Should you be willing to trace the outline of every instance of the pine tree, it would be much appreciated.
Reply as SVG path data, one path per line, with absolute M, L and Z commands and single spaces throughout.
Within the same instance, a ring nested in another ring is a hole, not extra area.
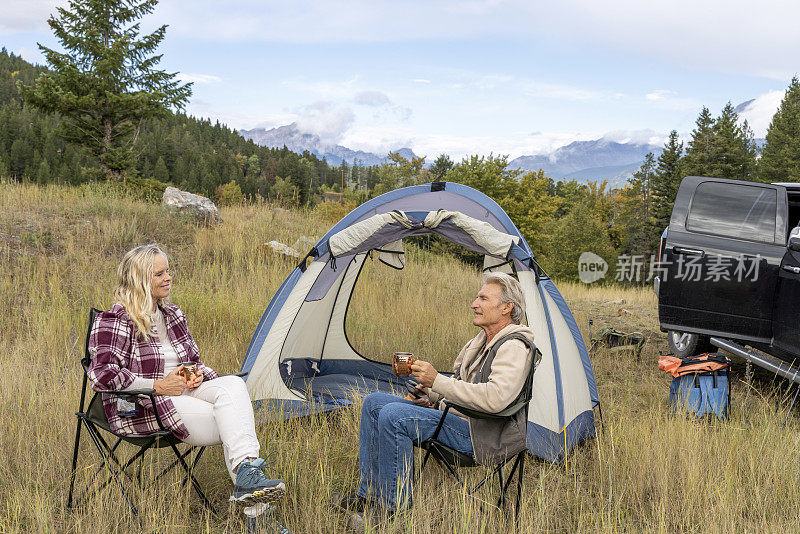
M 41 185 L 45 184 L 49 182 L 51 177 L 50 167 L 47 160 L 42 160 L 39 166 L 36 177 L 36 182 Z
M 714 122 L 709 165 L 710 171 L 710 176 L 732 179 L 749 179 L 753 177 L 756 161 L 756 150 L 752 134 L 746 121 L 741 126 L 738 121 L 738 116 L 730 102 L 728 102 L 719 116 Z
M 163 158 L 159 156 L 157 161 L 153 170 L 153 178 L 161 182 L 167 182 L 169 179 L 169 173 L 166 165 Z
M 655 243 L 651 234 L 653 205 L 652 188 L 656 173 L 656 161 L 652 153 L 648 153 L 643 163 L 628 181 L 627 186 L 618 194 L 619 212 L 614 224 L 619 233 L 620 247 L 626 253 L 636 255 L 648 255 L 657 245 L 657 239 Z
M 693 131 L 684 160 L 684 169 L 685 175 L 713 176 L 711 163 L 712 157 L 712 145 L 714 134 L 714 121 L 707 107 L 703 107 L 696 121 L 696 127 Z
M 448 171 L 454 167 L 454 163 L 447 154 L 441 154 L 433 163 L 429 170 L 432 178 L 435 181 L 443 181 Z
M 681 160 L 683 151 L 683 143 L 679 142 L 677 130 L 672 130 L 663 151 L 658 158 L 656 168 L 652 182 L 652 217 L 650 227 L 651 235 L 659 236 L 663 230 L 669 223 L 676 195 L 683 176 L 683 172 Z
M 19 84 L 21 95 L 27 103 L 48 113 L 58 112 L 65 122 L 60 134 L 69 142 L 85 147 L 93 157 L 106 177 L 117 180 L 134 169 L 133 148 L 143 121 L 149 118 L 167 116 L 170 108 L 184 106 L 191 94 L 191 84 L 180 85 L 173 74 L 156 69 L 162 55 L 152 55 L 165 36 L 166 24 L 147 35 L 139 36 L 139 19 L 153 10 L 158 0 L 70 0 L 69 9 L 57 8 L 58 15 L 49 17 L 48 23 L 67 53 L 60 53 L 38 44 L 52 71 L 40 75 L 32 85 Z
M 800 182 L 800 83 L 796 75 L 792 80 L 780 105 L 773 118 L 766 135 L 766 142 L 758 167 L 758 174 L 760 179 L 766 182 Z

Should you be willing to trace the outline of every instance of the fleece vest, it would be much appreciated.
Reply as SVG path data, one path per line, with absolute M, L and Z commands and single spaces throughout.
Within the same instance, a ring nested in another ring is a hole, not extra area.
M 522 451 L 527 447 L 526 437 L 528 405 L 513 415 L 503 418 L 491 418 L 487 419 L 468 417 L 475 459 L 483 465 L 494 465 Z M 536 355 L 535 360 L 531 362 L 531 367 L 524 385 L 516 398 L 509 406 L 516 404 L 524 400 L 529 401 L 531 397 L 531 385 L 535 369 L 542 357 L 531 341 L 520 333 L 511 333 L 498 340 L 485 354 L 478 370 L 473 377 L 472 383 L 486 383 L 489 379 L 492 364 L 498 349 L 504 342 L 515 339 L 524 343 L 528 349 L 528 355 Z M 460 368 L 455 376 L 460 376 Z

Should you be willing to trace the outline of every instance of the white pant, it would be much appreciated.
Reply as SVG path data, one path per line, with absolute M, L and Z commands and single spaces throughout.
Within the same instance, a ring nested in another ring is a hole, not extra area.
M 256 435 L 254 417 L 251 401 L 244 382 L 239 376 L 223 376 L 203 383 L 194 390 L 185 390 L 182 395 L 170 397 L 189 435 L 183 442 L 196 446 L 223 445 L 225 463 L 232 480 L 236 480 L 233 469 L 248 457 L 258 457 L 260 446 Z

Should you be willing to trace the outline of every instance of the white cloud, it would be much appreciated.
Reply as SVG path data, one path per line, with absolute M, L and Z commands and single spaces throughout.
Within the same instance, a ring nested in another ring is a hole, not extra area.
M 706 70 L 773 77 L 785 80 L 797 71 L 796 53 L 800 47 L 800 34 L 795 27 L 800 14 L 800 4 L 781 0 L 764 0 L 757 4 L 744 0 L 674 0 L 670 2 L 632 2 L 628 0 L 608 0 L 601 2 L 590 0 L 538 3 L 523 8 L 540 20 L 548 23 L 540 28 L 548 33 L 580 44 L 632 52 L 645 58 L 658 58 L 686 67 Z
M 426 79 L 419 78 L 411 80 L 415 83 L 428 84 L 432 83 L 431 82 L 431 81 L 427 79 Z
M 285 80 L 280 84 L 296 92 L 303 92 L 324 99 L 340 98 L 344 99 L 348 99 L 352 97 L 354 93 L 358 91 L 359 77 L 360 76 L 356 75 L 349 79 L 338 81 L 311 81 L 301 78 Z
M 702 106 L 700 102 L 693 98 L 680 97 L 677 91 L 666 89 L 659 89 L 646 94 L 645 99 L 649 105 L 657 106 L 662 108 L 680 111 L 687 111 L 699 109 Z
M 352 109 L 326 101 L 319 101 L 301 109 L 296 120 L 298 128 L 301 132 L 312 133 L 319 136 L 323 145 L 338 144 L 344 135 L 353 124 L 355 120 L 355 115 Z
M 677 95 L 677 92 L 670 90 L 656 90 L 646 95 L 646 100 L 657 101 L 662 101 L 669 97 L 674 96 L 672 95 Z
M 161 19 L 171 21 L 171 31 L 194 38 L 201 35 L 211 40 L 234 41 L 253 40 L 284 43 L 411 42 L 503 37 L 530 42 L 533 38 L 589 46 L 594 49 L 621 50 L 645 58 L 657 58 L 692 68 L 766 76 L 786 80 L 798 70 L 796 59 L 800 43 L 796 22 L 800 17 L 800 3 L 781 0 L 764 0 L 757 5 L 749 0 L 674 0 L 670 2 L 633 2 L 629 0 L 573 0 L 561 2 L 530 1 L 526 0 L 455 2 L 448 0 L 408 0 L 400 10 L 395 3 L 352 0 L 346 4 L 324 0 L 299 0 L 292 2 L 240 0 L 234 4 L 215 0 L 173 0 L 157 6 Z M 16 6 L 24 5 L 24 0 L 13 0 Z
M 21 32 L 36 31 L 48 31 L 47 18 L 56 11 L 56 6 L 60 4 L 63 6 L 66 2 L 57 0 L 3 0 L 3 4 L 0 10 L 0 35 L 12 34 Z
M 607 132 L 603 134 L 602 139 L 619 143 L 649 144 L 662 145 L 666 142 L 668 136 L 661 134 L 649 129 L 643 130 L 619 130 Z
M 26 47 L 21 47 L 16 51 L 16 55 L 21 57 L 30 63 L 35 64 L 46 64 L 46 60 L 38 49 L 34 50 Z
M 753 131 L 755 137 L 760 138 L 765 137 L 768 128 L 771 122 L 773 117 L 785 95 L 785 90 L 775 90 L 758 96 L 741 111 L 739 113 L 740 120 L 746 120 Z
M 400 10 L 395 3 L 364 0 L 351 0 L 345 4 L 326 0 L 299 0 L 292 2 L 253 0 L 222 2 L 215 0 L 171 0 L 157 5 L 153 20 L 170 21 L 170 35 L 181 35 L 213 41 L 254 41 L 292 43 L 393 42 L 448 41 L 481 38 L 512 38 L 528 44 L 535 38 L 572 45 L 581 44 L 608 51 L 621 50 L 647 59 L 657 58 L 692 68 L 765 76 L 786 80 L 798 71 L 796 58 L 800 43 L 796 22 L 800 17 L 800 3 L 781 0 L 764 0 L 756 5 L 750 0 L 674 0 L 670 2 L 633 2 L 629 0 L 573 0 L 558 2 L 519 0 L 498 0 L 459 2 L 448 0 L 408 0 Z M 47 30 L 46 19 L 63 0 L 4 0 L 0 16 L 0 34 Z
M 386 105 L 390 105 L 391 101 L 387 95 L 380 91 L 371 90 L 367 91 L 362 91 L 356 94 L 353 99 L 356 104 L 373 107 L 380 107 Z
M 374 90 L 360 91 L 354 96 L 353 101 L 355 104 L 376 109 L 373 115 L 374 119 L 384 122 L 389 121 L 393 118 L 397 118 L 401 121 L 405 121 L 409 120 L 413 113 L 411 108 L 399 105 L 394 105 L 388 95 L 380 91 Z
M 223 81 L 220 77 L 213 75 L 208 74 L 186 73 L 179 73 L 177 77 L 184 82 L 192 82 L 196 84 L 216 83 Z
M 401 121 L 406 121 L 410 119 L 413 113 L 412 109 L 409 107 L 403 106 L 394 106 L 392 110 L 397 116 Z
M 599 91 L 572 86 L 534 81 L 528 81 L 523 83 L 522 91 L 525 95 L 535 98 L 561 99 L 579 101 L 595 101 L 610 98 L 610 96 Z
M 208 118 L 213 121 L 217 120 L 233 129 L 245 130 L 255 128 L 262 128 L 269 129 L 289 124 L 297 120 L 297 114 L 291 113 L 259 114 L 249 110 L 245 111 L 227 110 L 220 109 L 200 98 L 194 97 L 187 106 L 187 113 L 197 117 Z
M 508 155 L 510 159 L 524 155 L 541 154 L 548 153 L 571 142 L 596 139 L 600 137 L 600 133 L 548 132 L 539 132 L 528 134 L 521 132 L 511 132 L 505 136 L 463 136 L 443 134 L 419 134 L 409 127 L 380 127 L 355 125 L 342 139 L 341 144 L 350 148 L 381 154 L 404 147 L 409 147 L 419 156 L 426 156 L 426 162 L 432 162 L 439 154 L 446 153 L 457 162 L 471 155 Z

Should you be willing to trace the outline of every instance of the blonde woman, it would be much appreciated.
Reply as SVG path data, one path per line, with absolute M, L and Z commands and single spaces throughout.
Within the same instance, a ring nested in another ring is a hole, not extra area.
M 138 246 L 125 254 L 117 270 L 117 285 L 114 295 L 116 303 L 107 311 L 97 315 L 90 335 L 89 348 L 92 359 L 88 374 L 94 389 L 121 391 L 139 389 L 155 389 L 156 408 L 165 426 L 177 437 L 188 444 L 198 446 L 223 445 L 226 466 L 234 483 L 232 499 L 249 507 L 244 510 L 248 516 L 257 514 L 265 508 L 263 503 L 281 498 L 285 492 L 284 481 L 267 479 L 262 470 L 265 461 L 259 458 L 260 446 L 256 436 L 252 406 L 244 381 L 236 376 L 220 376 L 200 361 L 198 348 L 189 331 L 184 313 L 175 305 L 166 301 L 170 294 L 171 278 L 167 256 L 156 244 Z M 119 434 L 147 434 L 160 430 L 149 398 L 139 399 L 136 405 L 120 404 L 112 395 L 103 395 L 104 409 L 112 429 Z M 197 364 L 197 372 L 187 380 L 182 374 L 184 364 Z

